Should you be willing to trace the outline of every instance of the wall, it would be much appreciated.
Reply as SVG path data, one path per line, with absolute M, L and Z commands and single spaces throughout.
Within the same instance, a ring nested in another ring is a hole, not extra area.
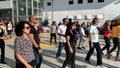
M 87 0 L 83 0 L 83 4 L 79 4 L 78 5 L 77 0 L 74 0 L 74 4 L 70 5 L 68 3 L 69 0 L 53 0 L 53 5 L 54 6 L 47 6 L 47 2 L 51 2 L 52 0 L 44 0 L 44 18 L 47 18 L 47 16 L 51 16 L 52 17 L 53 15 L 53 20 L 57 21 L 57 23 L 63 19 L 61 18 L 67 17 L 65 16 L 71 15 L 75 16 L 80 14 L 83 15 L 83 19 L 78 21 L 80 21 L 80 23 L 84 21 L 86 22 L 87 21 L 92 21 L 90 20 L 86 20 L 85 17 L 87 14 L 92 14 L 93 16 L 93 17 L 98 14 L 102 14 L 104 15 L 104 19 L 100 20 L 100 22 L 99 26 L 101 26 L 105 21 L 109 19 L 110 20 L 114 19 L 115 18 L 119 17 L 120 13 L 120 8 L 119 10 L 120 6 L 120 0 L 104 0 L 104 2 L 100 3 L 97 2 L 97 0 L 93 0 L 95 1 L 92 3 L 87 3 Z M 49 20 L 50 24 L 51 24 L 52 19 Z
M 0 9 L 7 9 L 12 8 L 12 6 L 11 1 L 0 1 L 0 6 L 1 4 Z

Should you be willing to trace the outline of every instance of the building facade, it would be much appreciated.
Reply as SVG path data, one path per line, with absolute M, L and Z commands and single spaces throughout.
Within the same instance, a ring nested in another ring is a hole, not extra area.
M 34 15 L 33 14 L 38 16 L 39 21 L 40 21 L 41 23 L 42 19 L 43 14 L 42 16 L 43 9 L 43 5 L 42 0 L 2 0 L 1 2 L 0 0 L 0 5 L 2 5 L 2 7 L 0 7 L 0 10 L 4 10 L 2 11 L 1 12 L 1 16 L 0 16 L 2 20 L 8 21 L 6 20 L 12 20 L 14 23 L 15 25 L 18 21 L 22 20 L 26 20 L 29 21 L 29 19 L 30 15 Z M 4 12 L 5 11 L 7 12 Z
M 120 18 L 120 0 L 44 0 L 44 15 L 45 19 L 48 19 L 50 23 L 53 20 L 57 21 L 58 24 L 61 20 L 62 22 L 62 18 L 66 17 L 68 18 L 72 18 L 74 20 L 78 20 L 80 23 L 90 21 L 95 17 L 98 17 L 100 20 L 100 24 L 98 25 L 102 25 L 106 20 L 112 20 L 116 18 Z

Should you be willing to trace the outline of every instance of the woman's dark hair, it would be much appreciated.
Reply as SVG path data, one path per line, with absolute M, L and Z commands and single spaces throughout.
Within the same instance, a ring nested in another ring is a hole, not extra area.
M 23 35 L 23 31 L 22 30 L 24 29 L 24 25 L 27 24 L 29 25 L 29 22 L 27 21 L 20 21 L 20 23 L 19 21 L 15 27 L 15 32 L 16 36 L 22 36 Z
M 99 18 L 94 18 L 92 22 L 92 24 L 96 24 L 95 23 L 98 19 Z
M 69 31 L 72 27 L 73 24 L 76 24 L 72 22 L 67 24 L 67 28 L 66 31 Z

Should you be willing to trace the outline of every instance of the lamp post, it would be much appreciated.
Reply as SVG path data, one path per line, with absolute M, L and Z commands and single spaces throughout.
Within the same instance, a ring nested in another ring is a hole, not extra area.
M 52 22 L 53 20 L 53 7 L 54 9 L 53 4 L 53 0 L 52 1 Z

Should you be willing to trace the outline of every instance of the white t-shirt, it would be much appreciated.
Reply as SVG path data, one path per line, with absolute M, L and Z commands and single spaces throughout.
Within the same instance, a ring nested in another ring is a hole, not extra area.
M 51 28 L 51 33 L 56 33 L 57 27 L 58 26 L 53 26 L 53 25 L 49 28 Z
M 97 26 L 91 25 L 90 28 L 89 33 L 92 33 L 92 41 L 95 42 L 99 42 L 99 38 Z
M 83 28 L 81 26 L 80 28 L 80 36 L 85 36 L 85 32 Z
M 63 24 L 64 25 L 60 25 L 58 29 L 58 33 L 60 34 L 64 34 L 65 36 L 67 26 Z M 60 40 L 58 41 L 63 42 L 65 43 L 66 42 L 66 38 L 64 36 L 60 36 Z

